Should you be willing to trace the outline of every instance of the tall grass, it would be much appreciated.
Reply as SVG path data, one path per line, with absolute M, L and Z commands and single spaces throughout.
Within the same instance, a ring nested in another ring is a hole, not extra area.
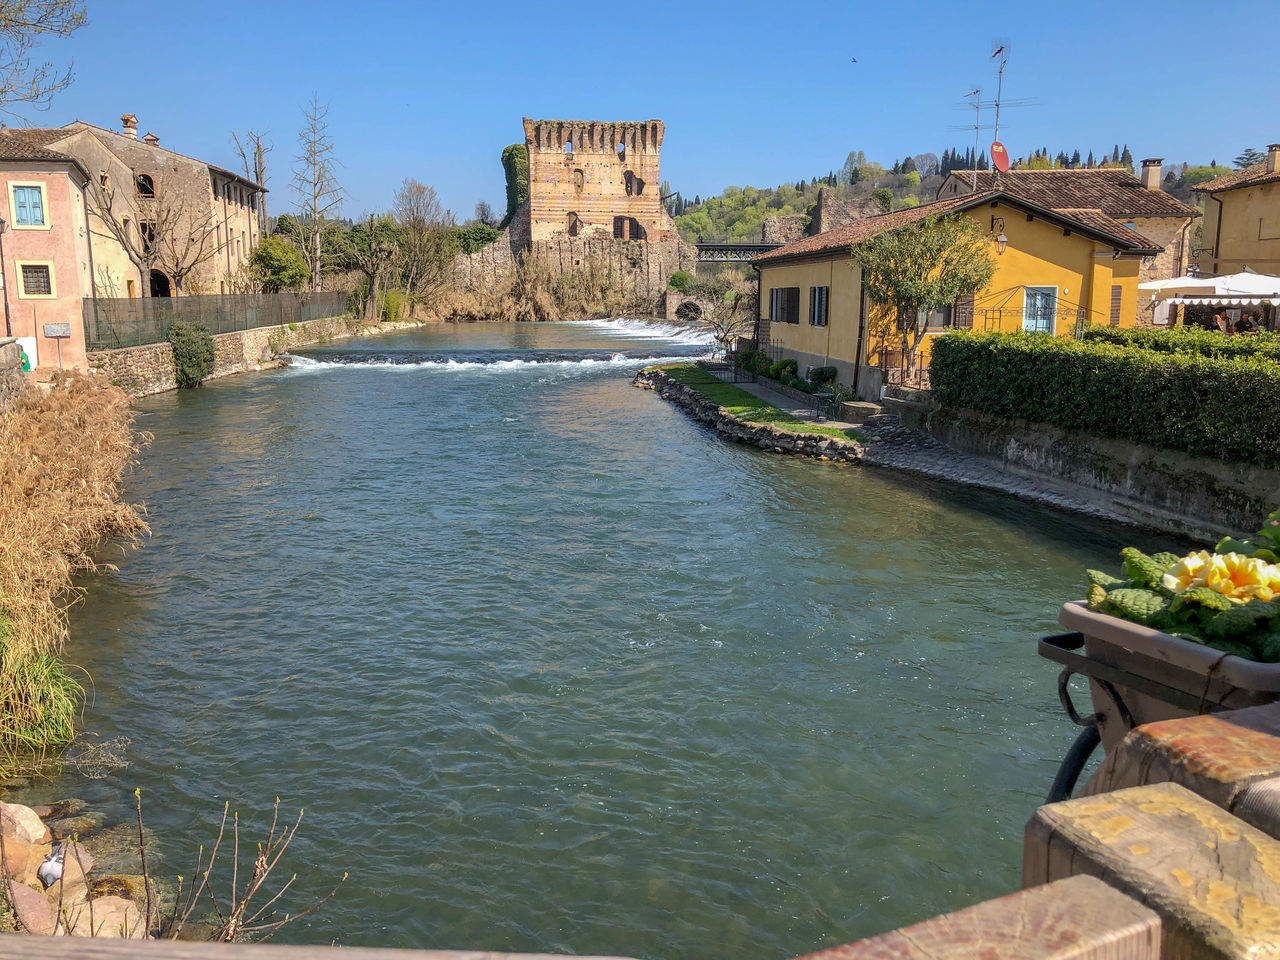
M 68 633 L 67 608 L 79 598 L 72 579 L 78 573 L 113 567 L 96 560 L 91 551 L 106 538 L 120 538 L 130 542 L 148 530 L 137 509 L 122 500 L 122 476 L 148 437 L 135 433 L 128 399 L 123 391 L 92 378 L 61 374 L 48 391 L 29 387 L 0 418 L 0 774 L 20 757 L 31 756 L 66 743 L 73 737 L 83 693 L 60 657 Z

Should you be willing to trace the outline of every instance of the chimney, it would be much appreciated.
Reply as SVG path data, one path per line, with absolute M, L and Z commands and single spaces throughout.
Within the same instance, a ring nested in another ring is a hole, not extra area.
M 1267 156 L 1265 169 L 1267 173 L 1275 173 L 1280 172 L 1280 143 L 1267 145 Z
M 137 116 L 130 114 L 123 114 L 121 117 L 122 131 L 122 135 L 131 139 L 137 139 Z
M 142 138 L 144 142 L 151 146 L 157 146 L 159 142 L 159 137 L 152 132 L 150 132 Z
M 1143 187 L 1150 190 L 1161 190 L 1162 158 L 1151 158 L 1142 160 L 1141 179 Z

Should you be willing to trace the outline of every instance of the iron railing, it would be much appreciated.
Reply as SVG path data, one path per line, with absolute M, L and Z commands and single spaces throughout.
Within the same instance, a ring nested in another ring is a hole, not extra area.
M 295 323 L 343 315 L 347 308 L 347 293 L 339 291 L 306 294 L 287 293 L 208 295 L 167 298 L 84 298 L 82 309 L 86 347 L 90 351 L 167 342 L 170 324 L 176 319 L 202 324 L 213 334 Z

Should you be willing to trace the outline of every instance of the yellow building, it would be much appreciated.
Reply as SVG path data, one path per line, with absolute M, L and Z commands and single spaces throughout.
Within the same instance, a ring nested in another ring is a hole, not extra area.
M 1194 188 L 1205 196 L 1201 245 L 1192 263 L 1204 274 L 1230 274 L 1240 272 L 1246 267 L 1263 274 L 1280 274 L 1280 144 L 1270 144 L 1264 162 L 1218 177 Z
M 901 337 L 886 333 L 884 310 L 866 301 L 860 266 L 851 256 L 850 246 L 876 235 L 921 222 L 931 216 L 956 215 L 972 218 L 991 239 L 995 271 L 991 284 L 972 297 L 919 318 L 924 334 L 916 366 L 927 367 L 932 336 L 954 328 L 1009 331 L 1024 330 L 1069 336 L 1096 322 L 1132 327 L 1137 313 L 1139 270 L 1143 258 L 1158 255 L 1161 246 L 1098 210 L 1058 210 L 1045 208 L 1001 189 L 980 194 L 957 197 L 858 221 L 757 256 L 752 265 L 759 272 L 760 310 L 757 341 L 779 356 L 796 358 L 802 375 L 808 367 L 835 366 L 839 383 L 854 387 L 863 398 L 878 399 L 880 388 L 906 367 Z

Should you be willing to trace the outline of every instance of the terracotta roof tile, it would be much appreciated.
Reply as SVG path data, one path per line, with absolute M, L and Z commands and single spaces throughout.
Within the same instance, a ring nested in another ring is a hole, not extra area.
M 1198 192 L 1217 192 L 1235 189 L 1272 182 L 1280 182 L 1280 168 L 1276 172 L 1268 173 L 1264 162 L 1241 169 L 1202 183 L 1192 188 Z
M 0 131 L 0 160 L 24 160 L 74 162 L 69 156 L 49 149 L 40 143 L 39 139 L 26 136 L 29 131 L 20 131 L 5 129 Z
M 1161 245 L 1126 227 L 1097 208 L 1054 209 L 1044 207 L 1017 194 L 1002 189 L 978 194 L 969 194 L 877 216 L 864 218 L 830 231 L 796 241 L 753 258 L 751 263 L 756 264 L 815 256 L 846 249 L 854 244 L 883 232 L 895 230 L 937 215 L 978 206 L 991 202 L 1007 203 L 1021 207 L 1034 215 L 1046 217 L 1083 233 L 1098 237 L 1131 253 L 1150 254 L 1161 250 Z
M 1161 216 L 1194 217 L 1199 211 L 1161 190 L 1147 190 L 1138 178 L 1123 169 L 1102 168 L 1096 169 L 1038 170 L 1012 170 L 999 175 L 998 185 L 993 171 L 976 171 L 977 193 L 1003 188 L 1041 206 L 1053 209 L 1099 209 L 1109 216 L 1117 218 Z M 952 171 L 942 188 L 956 180 L 968 190 L 975 175 L 975 171 Z
M 754 257 L 752 263 L 770 262 L 770 260 L 822 253 L 847 247 L 882 232 L 897 229 L 970 203 L 976 199 L 972 196 L 965 196 L 920 205 L 916 207 L 860 219 L 841 227 L 787 244 L 780 248 Z
M 1057 208 L 1057 212 L 1061 213 L 1074 220 L 1092 227 L 1100 233 L 1123 242 L 1144 244 L 1150 248 L 1160 248 L 1160 244 L 1125 226 L 1099 209 L 1087 209 Z

